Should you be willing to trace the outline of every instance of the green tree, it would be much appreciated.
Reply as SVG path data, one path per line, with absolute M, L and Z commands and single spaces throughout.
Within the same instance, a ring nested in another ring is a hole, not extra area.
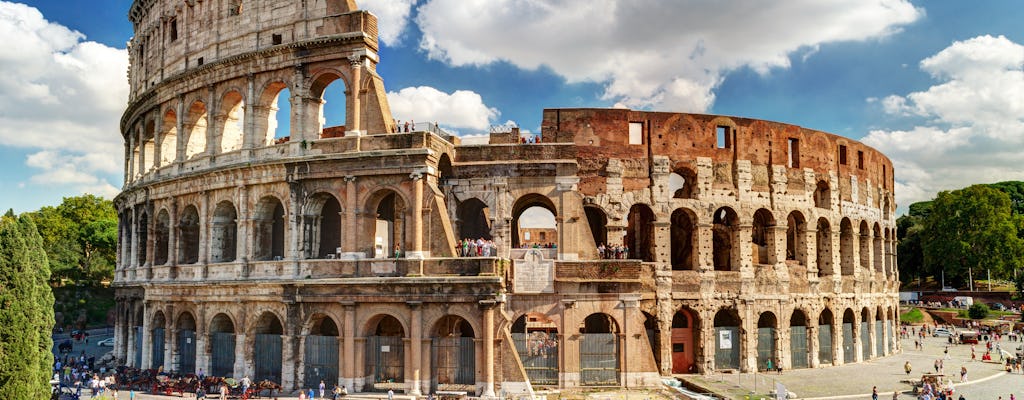
M 0 218 L 0 398 L 8 399 L 49 397 L 49 376 L 53 360 L 50 333 L 54 324 L 53 317 L 53 297 L 49 284 L 49 270 L 46 254 L 42 247 L 43 242 L 30 218 L 16 218 L 10 213 Z
M 114 264 L 116 259 L 117 233 L 117 214 L 111 202 L 97 196 L 87 195 L 64 198 L 61 204 L 55 207 L 45 207 L 31 214 L 39 228 L 52 268 L 51 282 L 57 286 L 68 281 L 95 284 L 112 278 Z
M 979 303 L 974 303 L 969 307 L 968 312 L 968 316 L 972 319 L 982 319 L 986 318 L 989 312 L 989 308 L 985 304 Z
M 988 186 L 1001 191 L 1007 194 L 1011 201 L 1011 208 L 1014 214 L 1020 215 L 1024 215 L 1024 181 L 1007 181 L 991 184 L 988 185 Z
M 1020 219 L 1012 215 L 1010 198 L 1006 193 L 984 185 L 975 185 L 961 190 L 940 192 L 932 204 L 930 212 L 926 218 L 921 235 L 924 265 L 937 267 L 932 273 L 936 275 L 945 270 L 945 279 L 955 285 L 961 285 L 968 280 L 971 273 L 979 274 L 988 268 L 997 279 L 1012 276 L 1013 272 L 1020 267 L 1024 253 L 1024 241 L 1018 235 Z

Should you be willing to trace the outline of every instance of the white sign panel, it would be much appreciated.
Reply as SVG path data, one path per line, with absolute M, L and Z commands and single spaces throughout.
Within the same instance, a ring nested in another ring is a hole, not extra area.
M 732 349 L 732 332 L 725 330 L 719 332 L 719 337 L 720 349 Z
M 386 345 L 382 345 L 381 347 L 381 351 L 382 353 L 386 353 L 390 352 L 390 346 Z
M 514 271 L 515 275 L 514 284 L 514 291 L 517 293 L 552 293 L 554 290 L 553 282 L 554 274 L 554 262 L 550 260 L 546 260 L 540 250 L 532 249 L 527 251 L 523 258 L 514 260 L 515 266 Z

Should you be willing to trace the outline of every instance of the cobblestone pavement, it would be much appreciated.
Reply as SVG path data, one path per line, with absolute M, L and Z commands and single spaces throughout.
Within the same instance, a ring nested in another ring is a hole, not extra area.
M 783 383 L 788 390 L 802 399 L 820 399 L 833 398 L 870 399 L 872 387 L 877 385 L 880 399 L 890 400 L 894 391 L 900 392 L 899 399 L 912 399 L 911 386 L 904 380 L 919 379 L 923 373 L 934 372 L 934 361 L 943 357 L 943 352 L 948 343 L 946 338 L 925 337 L 923 350 L 914 350 L 914 339 L 902 339 L 902 353 L 865 362 L 832 367 L 786 371 L 782 374 L 715 374 L 703 376 L 686 376 L 686 380 L 733 398 L 743 398 L 752 391 L 756 395 L 765 395 L 774 390 L 776 381 Z M 972 361 L 970 345 L 950 345 L 950 359 L 943 361 L 945 374 L 953 381 L 958 395 L 963 393 L 967 399 L 981 398 L 995 400 L 1000 396 L 1007 400 L 1012 392 L 1019 398 L 1024 398 L 1024 374 L 1006 374 L 1001 363 Z M 968 383 L 959 384 L 959 371 L 961 366 L 966 366 L 968 373 Z M 1012 351 L 1022 342 L 1009 342 L 1004 339 L 1001 343 L 1004 350 Z M 914 368 L 909 375 L 904 372 L 903 365 L 909 360 Z M 984 343 L 977 345 L 978 358 L 984 351 Z

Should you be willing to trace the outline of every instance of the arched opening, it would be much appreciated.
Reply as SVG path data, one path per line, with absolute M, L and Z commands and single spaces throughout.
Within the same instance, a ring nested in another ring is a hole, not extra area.
M 338 384 L 339 368 L 339 345 L 338 338 L 340 330 L 334 320 L 322 314 L 315 314 L 312 318 L 309 333 L 304 339 L 305 349 L 304 367 L 305 387 L 316 387 L 322 380 L 327 387 L 331 388 Z
M 310 197 L 306 213 L 307 215 L 304 222 L 306 238 L 305 242 L 309 243 L 305 257 L 310 258 L 318 258 L 323 259 L 334 258 L 340 253 L 341 241 L 342 211 L 340 203 L 333 195 L 325 193 L 319 193 Z
M 449 154 L 445 153 L 440 156 L 438 163 L 438 185 L 442 186 L 446 184 L 448 179 L 452 178 L 454 175 L 452 163 Z
M 826 308 L 819 314 L 818 327 L 818 359 L 820 364 L 833 364 L 832 337 L 834 317 L 830 309 Z
M 811 355 L 808 350 L 807 321 L 807 317 L 805 313 L 799 309 L 795 309 L 790 318 L 790 350 L 791 368 L 795 369 L 802 368 L 808 368 L 810 364 Z
M 871 260 L 871 233 L 868 225 L 866 221 L 861 221 L 859 228 L 859 267 L 862 271 L 861 273 L 870 278 L 872 269 Z
M 691 199 L 695 198 L 696 174 L 693 170 L 685 167 L 677 167 L 674 172 L 669 175 L 669 192 L 672 198 L 679 199 Z
M 794 261 L 801 265 L 807 265 L 807 244 L 805 239 L 806 231 L 806 221 L 801 213 L 797 211 L 792 211 L 787 218 L 786 255 L 786 261 Z
M 844 276 L 850 276 L 854 274 L 856 261 L 853 254 L 855 243 L 855 233 L 851 222 L 848 218 L 844 218 L 841 222 L 840 241 L 840 260 L 841 274 Z
M 823 180 L 819 180 L 816 185 L 816 188 L 814 192 L 814 201 L 815 207 L 825 209 L 831 209 L 831 194 L 829 184 Z
M 230 262 L 236 260 L 237 242 L 237 214 L 234 205 L 228 201 L 222 201 L 215 207 L 212 223 L 212 231 L 210 249 L 210 258 L 212 263 Z
M 645 204 L 635 204 L 630 209 L 628 216 L 628 222 L 625 240 L 624 242 L 626 258 L 639 259 L 645 262 L 651 262 L 655 261 L 655 255 L 653 249 L 654 241 L 653 234 L 654 236 L 653 224 L 655 221 L 655 216 L 650 207 Z
M 895 273 L 895 269 L 893 265 L 894 242 L 893 241 L 893 230 L 889 229 L 885 229 L 885 233 L 884 252 L 883 256 L 884 260 L 884 270 L 886 278 L 890 280 L 894 280 Z
M 221 313 L 216 315 L 211 321 L 209 330 L 210 334 L 210 375 L 217 377 L 228 377 L 233 375 L 236 351 L 236 343 L 235 326 L 231 319 L 225 314 Z
M 659 349 L 660 347 L 660 332 L 658 320 L 655 316 L 645 311 L 642 313 L 644 317 L 644 327 L 648 342 L 649 345 L 654 357 L 656 365 L 660 365 L 661 358 Z
M 774 313 L 768 312 L 764 312 L 760 314 L 758 321 L 757 340 L 757 365 L 759 370 L 772 370 L 778 368 L 777 345 L 777 332 L 778 322 Z
M 372 245 L 374 258 L 400 257 L 404 251 L 405 235 L 405 218 L 406 206 L 403 198 L 391 190 L 381 190 L 371 197 L 367 208 L 374 211 L 375 218 L 370 221 L 372 225 L 369 230 L 374 241 Z
M 695 342 L 698 343 L 696 335 L 699 333 L 698 319 L 693 311 L 689 309 L 684 308 L 679 310 L 674 314 L 672 322 L 672 374 L 697 373 Z
M 818 277 L 824 277 L 834 275 L 834 270 L 832 252 L 832 238 L 830 229 L 830 225 L 827 219 L 820 217 L 817 223 L 816 244 L 817 255 L 816 256 L 816 262 L 818 270 Z
M 148 214 L 146 212 L 142 212 L 138 217 L 138 222 L 136 227 L 137 235 L 136 234 L 137 242 L 137 257 L 136 264 L 143 267 L 147 262 L 148 254 L 149 218 Z
M 385 391 L 389 388 L 388 384 L 392 382 L 404 382 L 404 340 L 405 334 L 404 329 L 399 321 L 390 315 L 381 315 L 372 319 L 369 325 L 370 330 L 366 340 L 365 363 L 365 374 L 367 380 L 363 391 Z
M 722 207 L 715 211 L 713 219 L 713 225 L 712 229 L 713 239 L 713 260 L 715 271 L 722 271 L 739 270 L 738 265 L 733 267 L 734 251 L 734 240 L 737 235 L 737 231 L 739 223 L 737 214 L 730 207 Z
M 207 144 L 207 131 L 208 119 L 207 110 L 205 104 L 200 101 L 196 101 L 189 106 L 186 130 L 188 133 L 185 152 L 185 159 L 190 159 L 194 157 L 205 153 Z
M 715 342 L 715 369 L 721 370 L 728 369 L 734 369 L 738 370 L 740 367 L 740 331 L 741 321 L 735 310 L 729 309 L 720 309 L 716 314 L 714 318 Z
M 147 367 L 154 369 L 163 367 L 165 358 L 165 345 L 166 319 L 162 311 L 155 311 L 151 325 L 152 327 L 150 334 L 151 336 L 151 350 L 150 365 Z
M 166 209 L 159 211 L 157 218 L 155 228 L 154 253 L 154 265 L 163 265 L 167 263 L 169 255 L 169 245 L 170 223 L 169 215 Z
M 432 380 L 434 386 L 433 390 L 456 390 L 460 391 L 473 390 L 476 381 L 475 370 L 475 356 L 474 331 L 470 324 L 463 318 L 452 315 L 448 315 L 438 320 L 433 329 L 433 333 L 431 350 Z
M 177 127 L 177 116 L 174 110 L 168 110 L 164 115 L 161 127 L 162 131 L 160 135 L 160 154 L 161 160 L 160 165 L 164 166 L 169 165 L 176 161 L 177 155 L 178 132 Z
M 476 198 L 470 198 L 458 204 L 457 208 L 459 235 L 461 239 L 477 239 L 492 240 L 491 232 L 490 213 L 489 207 L 482 201 Z
M 254 141 L 257 146 L 267 146 L 289 142 L 291 124 L 292 120 L 290 91 L 287 84 L 281 81 L 269 83 L 265 88 L 258 104 L 264 106 L 254 108 L 256 127 L 255 126 L 256 137 Z
M 882 236 L 881 229 L 878 223 L 873 224 L 872 236 L 873 258 L 874 270 L 884 277 L 884 260 L 885 258 L 882 247 Z
M 559 370 L 558 357 L 558 349 L 559 345 L 557 324 L 542 314 L 536 313 L 529 313 L 519 317 L 511 326 L 511 335 L 521 362 L 525 369 L 531 384 L 535 386 L 557 386 Z
M 338 75 L 330 74 L 325 74 L 316 79 L 310 89 L 311 94 L 321 100 L 318 119 L 319 127 L 319 138 L 326 138 L 343 137 L 346 129 L 346 84 Z
M 259 318 L 254 328 L 254 341 L 253 358 L 255 374 L 254 379 L 259 380 L 268 380 L 280 383 L 282 375 L 282 336 L 284 332 L 283 327 L 279 319 L 274 313 L 264 312 Z
M 595 245 L 598 249 L 598 258 L 607 258 L 607 247 L 611 244 L 608 243 L 607 226 L 607 216 L 602 208 L 596 205 L 590 204 L 584 206 L 584 211 Z
M 193 205 L 189 205 L 183 210 L 178 229 L 179 252 L 178 259 L 178 264 L 196 264 L 199 260 L 199 242 L 200 220 L 197 208 Z
M 242 148 L 243 144 L 245 120 L 245 101 L 242 95 L 237 91 L 231 91 L 226 93 L 222 100 L 221 114 L 218 119 L 221 128 L 220 141 L 220 152 L 225 153 L 238 150 Z
M 257 205 L 253 223 L 254 235 L 254 247 L 253 252 L 255 260 L 283 260 L 284 252 L 285 218 L 284 208 L 280 201 L 274 197 L 268 196 L 261 199 Z
M 860 325 L 860 329 L 857 335 L 857 340 L 861 343 L 862 360 L 868 360 L 871 356 L 871 345 L 870 338 L 871 320 L 870 312 L 867 308 L 863 308 L 861 314 Z
M 156 155 L 155 128 L 155 122 L 151 120 L 146 122 L 142 145 L 143 164 L 141 166 L 141 170 L 144 174 L 150 171 L 157 165 Z
M 581 370 L 580 377 L 582 385 L 591 386 L 618 385 L 619 379 L 619 350 L 618 335 L 619 329 L 615 320 L 609 315 L 602 313 L 595 313 L 586 317 L 580 327 L 580 366 Z
M 513 207 L 513 221 L 512 238 L 513 246 L 517 248 L 526 247 L 558 247 L 556 216 L 556 209 L 550 199 L 540 194 L 528 194 L 518 199 Z
M 696 216 L 692 211 L 681 208 L 674 211 L 671 216 L 670 240 L 671 252 L 671 261 L 673 270 L 693 270 L 696 264 L 695 260 L 694 243 L 695 236 L 694 236 Z
M 194 374 L 196 371 L 196 322 L 194 317 L 191 313 L 185 312 L 178 316 L 176 325 L 177 335 L 176 351 L 174 355 L 176 359 L 175 371 L 181 374 Z
M 842 346 L 844 353 L 844 363 L 851 363 L 855 361 L 855 351 L 853 326 L 856 320 L 853 311 L 850 309 L 846 309 L 843 316 L 842 331 L 842 335 L 843 341 Z
M 143 340 L 143 336 L 144 330 L 143 326 L 145 318 L 143 308 L 139 306 L 134 308 L 135 315 L 132 321 L 133 321 L 132 333 L 134 334 L 132 338 L 134 341 L 133 345 L 134 349 L 134 358 L 128 365 L 135 368 L 142 368 L 142 354 L 144 345 Z
M 770 211 L 762 208 L 757 210 L 753 217 L 753 223 L 751 237 L 753 257 L 757 264 L 769 264 L 773 261 L 771 256 L 774 251 L 775 231 L 775 220 Z M 773 246 L 768 246 L 770 242 Z
M 885 313 L 881 306 L 879 306 L 875 315 L 875 336 L 876 348 L 875 357 L 883 357 L 886 353 L 888 336 L 885 327 Z

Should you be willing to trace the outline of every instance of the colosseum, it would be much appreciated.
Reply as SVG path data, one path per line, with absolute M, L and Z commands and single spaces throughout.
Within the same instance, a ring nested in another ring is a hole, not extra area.
M 854 140 L 790 124 L 728 116 L 607 109 L 544 109 L 540 131 L 527 140 L 517 129 L 494 129 L 485 140 L 470 143 L 432 123 L 399 124 L 391 114 L 378 62 L 377 18 L 350 0 L 262 1 L 221 0 L 134 0 L 129 15 L 136 34 L 129 44 L 131 97 L 120 124 L 125 145 L 125 190 L 114 200 L 119 213 L 119 258 L 115 274 L 117 305 L 115 356 L 126 366 L 272 380 L 289 389 L 339 383 L 354 392 L 395 391 L 415 395 L 455 390 L 482 397 L 529 393 L 538 388 L 649 387 L 674 374 L 765 370 L 770 362 L 785 369 L 816 368 L 860 362 L 901 351 L 894 334 L 898 322 L 892 163 L 882 154 Z

